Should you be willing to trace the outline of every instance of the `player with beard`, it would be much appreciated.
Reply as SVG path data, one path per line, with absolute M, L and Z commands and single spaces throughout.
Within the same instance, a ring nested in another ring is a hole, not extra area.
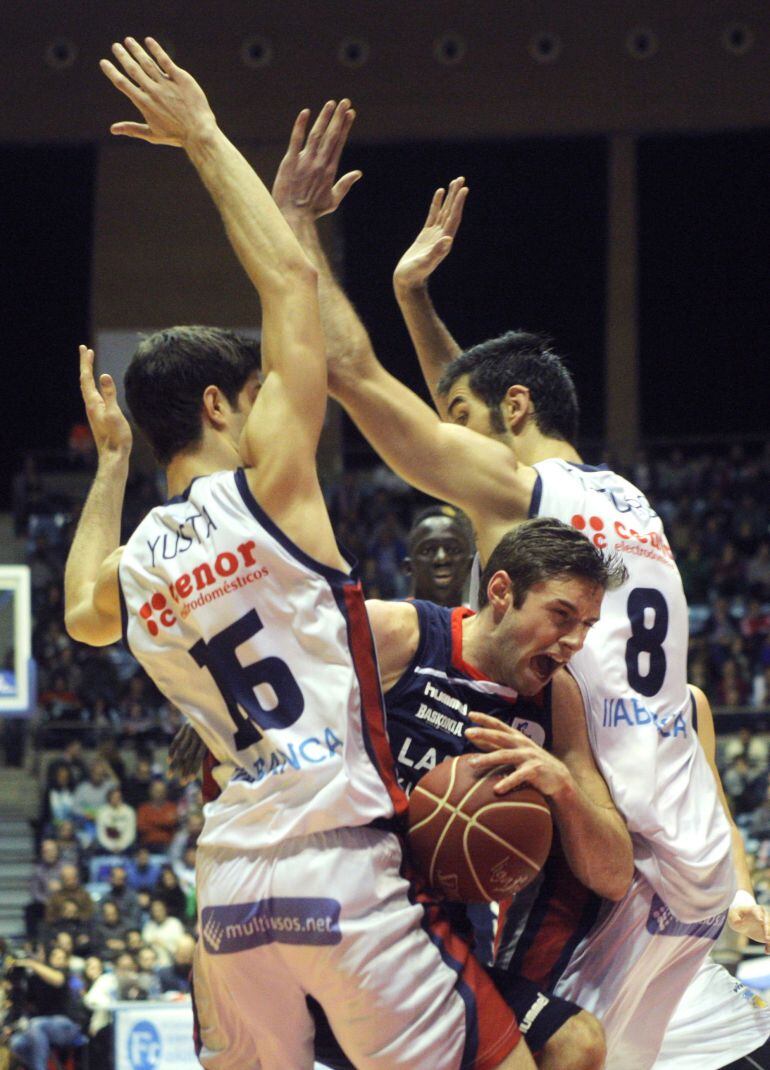
M 316 218 L 334 210 L 359 173 L 351 172 L 333 186 L 334 172 L 308 144 L 305 158 L 284 157 L 274 185 L 274 196 L 318 270 L 330 389 L 380 455 L 400 476 L 424 492 L 463 508 L 473 526 L 482 564 L 509 525 L 533 516 L 557 516 L 585 534 L 599 548 L 609 547 L 623 554 L 631 575 L 628 584 L 606 596 L 605 611 L 573 665 L 587 711 L 589 735 L 597 762 L 633 836 L 637 876 L 621 903 L 608 903 L 588 933 L 577 924 L 571 937 L 546 961 L 530 946 L 538 967 L 561 994 L 594 1011 L 607 1031 L 608 1070 L 646 1070 L 653 1065 L 672 1012 L 720 933 L 735 890 L 729 827 L 711 770 L 695 735 L 693 701 L 686 682 L 687 610 L 680 578 L 659 518 L 639 490 L 614 473 L 584 465 L 575 448 L 578 408 L 572 377 L 544 338 L 513 331 L 462 354 L 436 315 L 422 315 L 431 302 L 422 290 L 405 317 L 444 422 L 378 363 L 365 329 L 332 274 L 317 236 Z M 434 197 L 424 229 L 404 259 L 420 263 L 425 278 L 450 250 L 466 194 L 460 179 Z M 506 760 L 503 735 L 485 727 L 478 738 L 501 749 L 481 760 L 487 768 Z M 506 932 L 503 961 L 523 954 L 514 933 Z M 544 926 L 559 903 L 543 903 Z M 537 669 L 548 676 L 546 660 Z
M 500 794 L 525 780 L 549 798 L 558 834 L 540 881 L 558 881 L 584 902 L 586 889 L 613 900 L 621 898 L 632 880 L 631 841 L 592 759 L 579 689 L 562 667 L 579 648 L 587 630 L 598 618 L 602 591 L 614 588 L 626 575 L 619 562 L 607 560 L 574 530 L 553 520 L 542 518 L 525 523 L 503 538 L 491 557 L 483 577 L 484 605 L 477 614 L 463 607 L 447 608 L 424 601 L 367 601 L 385 696 L 388 736 L 401 785 L 408 791 L 443 759 L 476 750 L 472 737 L 493 730 L 504 733 L 509 763 L 516 771 L 499 781 Z M 493 972 L 495 983 L 515 1013 L 542 1070 L 599 1070 L 605 1058 L 601 1029 L 595 1018 L 568 1001 L 552 997 L 510 970 Z M 174 773 L 187 777 L 196 772 L 204 750 L 189 727 L 175 738 L 170 756 Z M 349 1067 L 314 1002 L 317 1025 L 317 1055 L 326 1065 Z M 553 614 L 567 604 L 572 607 L 571 621 L 561 623 Z M 539 663 L 545 656 L 553 663 L 543 688 Z M 217 769 L 217 780 L 226 783 L 233 770 Z M 501 617 L 501 595 L 515 602 Z M 451 912 L 466 930 L 459 907 Z

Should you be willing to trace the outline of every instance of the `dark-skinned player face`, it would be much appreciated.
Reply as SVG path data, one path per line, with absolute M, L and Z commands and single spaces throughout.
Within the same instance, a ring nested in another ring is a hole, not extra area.
M 473 548 L 463 527 L 450 517 L 438 515 L 426 517 L 411 531 L 409 542 L 410 556 L 404 561 L 411 578 L 411 595 L 416 598 L 428 600 L 440 605 L 453 606 L 462 603 L 464 589 L 472 560 Z

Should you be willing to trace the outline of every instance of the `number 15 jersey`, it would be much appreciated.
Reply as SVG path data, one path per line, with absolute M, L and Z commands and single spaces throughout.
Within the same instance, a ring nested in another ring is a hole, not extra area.
M 734 890 L 730 832 L 711 770 L 697 738 L 693 704 L 687 685 L 688 612 L 682 582 L 659 518 L 637 487 L 612 471 L 553 459 L 535 464 L 537 476 L 529 515 L 553 516 L 579 530 L 600 549 L 620 555 L 630 576 L 620 589 L 605 593 L 599 622 L 589 632 L 583 648 L 569 663 L 583 694 L 593 752 L 614 799 L 633 836 L 635 864 L 679 920 L 692 923 L 727 909 Z
M 123 553 L 119 569 L 126 643 L 163 694 L 189 718 L 211 751 L 237 768 L 221 796 L 207 806 L 201 844 L 242 850 L 271 845 L 292 836 L 368 824 L 403 811 L 407 802 L 396 781 L 386 735 L 376 660 L 361 588 L 354 571 L 348 574 L 315 561 L 290 541 L 253 498 L 243 469 L 197 478 L 184 494 L 152 510 L 134 532 Z

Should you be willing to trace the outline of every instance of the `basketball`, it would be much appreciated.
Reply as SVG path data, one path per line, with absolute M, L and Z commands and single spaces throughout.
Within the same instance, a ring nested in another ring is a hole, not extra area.
M 414 863 L 436 893 L 447 899 L 465 902 L 500 900 L 519 892 L 534 879 L 548 856 L 552 839 L 552 819 L 547 801 L 539 791 L 526 784 L 502 796 L 494 793 L 495 782 L 502 774 L 499 770 L 479 777 L 468 763 L 469 754 L 447 759 L 421 778 L 411 794 L 409 810 L 409 842 Z

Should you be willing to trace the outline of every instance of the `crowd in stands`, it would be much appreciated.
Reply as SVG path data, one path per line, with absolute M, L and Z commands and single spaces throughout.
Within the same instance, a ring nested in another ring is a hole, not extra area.
M 38 855 L 26 917 L 26 943 L 22 958 L 5 951 L 6 1006 L 15 1006 L 34 1023 L 10 1038 L 27 1065 L 34 1066 L 46 1044 L 54 1041 L 35 1020 L 70 1021 L 59 1040 L 90 1045 L 108 1067 L 111 1055 L 109 1004 L 115 999 L 147 999 L 188 992 L 195 923 L 195 844 L 202 827 L 200 789 L 167 780 L 163 755 L 182 721 L 121 644 L 95 650 L 70 641 L 63 624 L 63 567 L 77 515 L 77 504 L 47 490 L 32 458 L 27 458 L 14 485 L 14 508 L 18 535 L 26 537 L 33 595 L 33 652 L 38 672 L 38 712 L 29 742 L 39 755 L 56 755 L 41 768 L 41 806 L 37 829 Z M 725 789 L 755 865 L 758 896 L 770 903 L 770 781 L 768 777 L 768 741 L 756 716 L 770 707 L 770 447 L 766 446 L 640 455 L 626 473 L 649 497 L 663 516 L 691 606 L 690 680 L 704 688 L 715 707 L 736 707 L 752 721 L 718 748 Z M 348 471 L 325 489 L 337 537 L 360 559 L 368 596 L 389 598 L 408 594 L 406 534 L 414 514 L 426 502 L 383 467 L 365 473 Z M 159 498 L 159 487 L 139 476 L 130 483 L 123 525 L 128 532 Z

